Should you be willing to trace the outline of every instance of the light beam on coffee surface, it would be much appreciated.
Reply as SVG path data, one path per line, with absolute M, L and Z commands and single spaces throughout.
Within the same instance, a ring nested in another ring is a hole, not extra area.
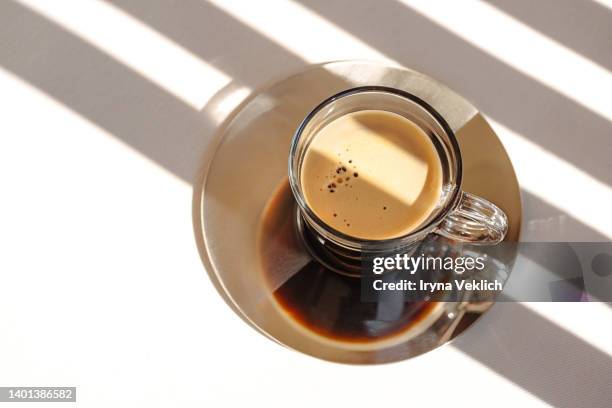
M 370 239 L 381 239 L 403 235 L 422 224 L 437 204 L 441 195 L 442 173 L 440 160 L 434 147 L 427 135 L 410 122 L 398 115 L 373 111 L 352 113 L 335 120 L 320 130 L 310 143 L 302 165 L 301 180 L 307 203 L 324 222 L 349 235 Z

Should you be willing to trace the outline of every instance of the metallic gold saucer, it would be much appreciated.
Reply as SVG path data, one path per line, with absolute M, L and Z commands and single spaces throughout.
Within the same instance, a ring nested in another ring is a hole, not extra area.
M 201 174 L 201 183 L 195 186 L 193 205 L 194 227 L 199 250 L 206 269 L 220 294 L 236 313 L 259 332 L 284 345 L 312 356 L 338 362 L 370 364 L 401 360 L 429 351 L 450 340 L 468 327 L 490 307 L 490 303 L 464 304 L 460 313 L 446 313 L 444 307 L 436 308 L 432 315 L 439 323 L 435 331 L 427 328 L 432 322 L 425 322 L 407 335 L 365 344 L 353 344 L 328 339 L 299 324 L 275 299 L 272 293 L 308 260 L 308 255 L 287 236 L 288 223 L 267 221 L 272 211 L 276 221 L 293 217 L 291 196 L 286 188 L 287 166 L 289 145 L 294 132 L 305 115 L 322 100 L 345 89 L 367 85 L 379 85 L 403 89 L 420 97 L 442 114 L 453 129 L 459 142 L 463 159 L 463 189 L 488 199 L 506 212 L 509 222 L 508 241 L 518 241 L 521 222 L 521 203 L 518 183 L 511 163 L 500 141 L 483 116 L 465 99 L 428 77 L 408 69 L 361 61 L 343 61 L 312 66 L 251 93 L 220 125 Z M 214 110 L 224 102 L 224 94 L 231 95 L 230 88 L 221 91 L 204 110 Z

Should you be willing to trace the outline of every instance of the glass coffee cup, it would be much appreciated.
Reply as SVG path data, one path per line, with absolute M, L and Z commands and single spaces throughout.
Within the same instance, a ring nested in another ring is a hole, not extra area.
M 289 181 L 297 206 L 297 225 L 307 249 L 315 258 L 334 271 L 350 275 L 359 275 L 362 259 L 378 254 L 410 253 L 431 234 L 436 234 L 455 241 L 479 245 L 492 245 L 503 241 L 508 228 L 507 218 L 503 211 L 491 202 L 461 190 L 462 162 L 458 143 L 452 130 L 443 117 L 424 101 L 414 95 L 398 89 L 378 86 L 364 86 L 343 91 L 323 101 L 305 117 L 294 135 L 291 145 L 289 159 Z M 315 213 L 305 197 L 302 169 L 305 157 L 313 140 L 322 129 L 339 118 L 359 111 L 379 111 L 393 113 L 407 119 L 424 132 L 432 143 L 441 164 L 441 184 L 440 193 L 427 217 L 419 225 L 400 236 L 372 239 L 354 236 L 331 226 Z

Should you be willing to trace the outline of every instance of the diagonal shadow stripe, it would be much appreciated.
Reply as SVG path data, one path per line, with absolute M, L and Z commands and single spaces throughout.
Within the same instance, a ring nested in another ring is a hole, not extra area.
M 175 2 L 168 0 L 109 0 L 108 2 L 143 22 L 187 49 L 208 63 L 223 71 L 229 76 L 244 84 L 256 87 L 261 85 L 266 78 L 262 73 L 278 73 L 281 66 L 283 72 L 293 71 L 308 64 L 302 58 L 288 50 L 277 45 L 255 31 L 249 28 L 215 6 L 202 0 L 182 0 L 179 7 Z
M 205 118 L 177 99 L 112 58 L 92 47 L 77 37 L 29 10 L 12 2 L 2 2 L 0 6 L 0 34 L 5 39 L 0 50 L 0 65 L 21 77 L 162 165 L 186 181 L 190 181 L 201 157 L 201 151 L 206 143 L 202 135 L 211 129 Z M 526 194 L 525 209 L 534 218 L 558 217 L 564 213 L 532 195 Z M 599 241 L 607 239 L 572 217 L 564 216 L 571 241 L 581 239 Z M 213 18 L 224 26 L 229 27 L 237 38 L 255 38 L 255 43 L 266 42 L 247 28 L 242 28 L 243 33 L 237 33 L 242 26 L 220 12 L 206 9 Z M 236 56 L 220 65 L 229 71 L 243 72 L 243 80 L 248 80 L 248 59 L 241 60 Z M 278 53 L 278 49 L 274 46 L 271 51 Z M 297 63 L 304 64 L 292 56 Z
M 0 3 L 0 36 L 4 39 L 0 53 L 0 65 L 22 78 L 153 159 L 189 182 L 197 166 L 193 166 L 192 160 L 199 161 L 203 142 L 201 132 L 210 126 L 200 114 L 126 67 L 63 29 L 21 6 L 8 1 Z M 503 374 L 506 365 L 490 359 L 488 354 L 478 355 L 476 351 L 465 350 Z M 603 362 L 608 361 L 599 354 L 589 352 L 589 346 L 578 344 L 587 360 L 593 356 Z M 572 335 L 561 329 L 556 335 L 563 344 L 573 345 Z M 543 384 L 544 389 L 531 389 L 535 394 L 546 396 L 552 392 L 549 384 Z M 514 378 L 510 372 L 508 377 L 521 384 L 523 380 Z M 241 63 L 248 66 L 248 60 L 236 61 L 230 64 Z M 534 354 L 540 347 L 530 343 Z M 242 28 L 249 36 L 253 31 Z M 240 23 L 231 29 L 240 29 Z
M 22 78 L 158 163 L 190 184 L 194 179 L 204 149 L 213 130 L 205 115 L 192 109 L 155 84 L 80 38 L 35 12 L 12 1 L 0 2 L 0 37 L 6 39 L 0 46 L 0 66 Z M 275 45 L 254 31 L 246 27 L 212 6 L 197 9 L 203 14 L 186 13 L 176 17 L 176 34 L 183 32 L 193 34 L 193 29 L 197 31 L 190 45 L 200 57 L 235 77 L 241 83 L 258 86 L 262 83 L 261 72 L 277 72 L 279 67 L 298 67 L 307 65 L 305 61 Z M 225 30 L 233 34 L 231 40 L 217 35 Z M 145 10 L 155 10 L 153 1 Z M 183 10 L 172 5 L 170 10 Z
M 528 242 L 545 242 L 552 240 L 560 242 L 610 242 L 609 238 L 578 220 L 566 214 L 558 208 L 544 201 L 540 198 L 533 194 L 521 189 L 521 193 L 523 204 L 523 213 L 526 215 L 522 229 L 522 240 Z
M 461 94 L 472 100 L 486 114 L 604 182 L 612 186 L 612 142 L 612 123 L 539 82 L 523 74 L 467 42 L 408 7 L 391 0 L 365 0 L 358 2 L 343 0 L 331 2 L 323 0 L 299 0 L 302 4 L 388 56 L 407 66 L 429 74 L 446 83 L 451 84 Z
M 572 49 L 576 52 L 612 71 L 612 11 L 593 0 L 587 1 L 563 0 L 539 0 L 535 2 L 527 0 L 483 0 L 528 25 L 532 28 Z
M 11 1 L 2 1 L 0 5 L 0 36 L 3 40 L 0 49 L 0 66 L 20 77 L 155 161 L 188 183 L 193 179 L 202 150 L 205 144 L 202 135 L 210 126 L 203 115 L 111 57 L 41 16 L 26 8 Z
M 560 243 L 591 242 L 609 243 L 611 239 L 565 213 L 557 207 L 546 202 L 529 192 L 521 190 L 524 217 L 523 221 L 521 242 L 556 242 Z M 521 254 L 544 267 L 550 272 L 558 275 L 560 279 L 567 279 L 563 274 L 564 268 L 549 269 L 549 265 L 555 265 L 559 257 L 543 250 L 531 251 L 527 245 Z M 590 295 L 597 297 L 597 293 L 589 291 Z M 612 308 L 612 303 L 607 302 L 607 306 Z M 550 256 L 556 256 L 557 260 L 551 259 Z M 574 272 L 580 273 L 580 269 Z
M 0 50 L 0 65 L 27 81 L 159 163 L 185 180 L 190 181 L 201 157 L 201 151 L 206 143 L 201 136 L 211 127 L 204 117 L 163 90 L 107 55 L 97 50 L 77 37 L 29 10 L 12 2 L 2 2 L 0 6 L 0 34 L 5 39 Z M 542 218 L 564 214 L 533 195 L 527 194 L 526 211 L 535 218 Z M 569 232 L 577 231 L 579 237 L 589 240 L 598 241 L 607 239 L 575 219 L 565 215 Z M 234 63 L 244 68 L 247 64 L 246 60 L 228 60 L 225 66 L 230 72 Z M 244 34 L 236 34 L 240 39 L 253 36 L 252 30 L 243 29 Z M 213 12 L 212 16 L 224 25 L 228 23 L 222 16 Z M 240 23 L 229 26 L 234 33 L 241 27 Z M 264 40 L 255 36 L 257 42 Z M 570 239 L 577 239 L 574 234 Z
M 596 348 L 552 322 L 544 318 L 518 303 L 502 302 L 496 304 L 470 328 L 470 336 L 460 336 L 451 343 L 454 347 L 485 365 L 542 400 L 556 407 L 564 408 L 583 407 L 609 407 L 612 400 L 612 389 L 609 385 L 612 374 L 612 362 L 610 356 Z M 473 342 L 476 337 L 479 341 Z

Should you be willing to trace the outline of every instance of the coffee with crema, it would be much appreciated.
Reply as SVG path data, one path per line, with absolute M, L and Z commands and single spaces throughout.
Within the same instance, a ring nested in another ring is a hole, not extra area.
M 396 238 L 412 232 L 425 222 L 435 209 L 440 199 L 442 186 L 442 165 L 438 154 L 430 138 L 418 125 L 406 118 L 391 112 L 376 110 L 364 110 L 347 114 L 334 120 L 318 131 L 308 147 L 302 163 L 300 179 L 306 203 L 324 223 L 345 234 L 356 238 L 376 240 Z

